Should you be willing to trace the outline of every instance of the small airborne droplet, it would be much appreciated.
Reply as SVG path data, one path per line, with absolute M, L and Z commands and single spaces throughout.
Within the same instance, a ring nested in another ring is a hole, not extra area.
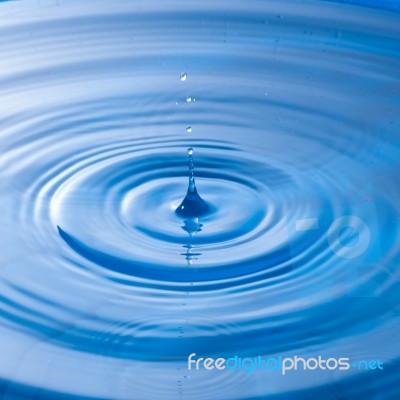
M 190 133 L 191 131 L 192 133 L 192 129 L 189 125 L 186 129 L 186 132 Z
M 187 77 L 187 74 L 186 73 L 182 73 L 180 76 L 180 80 L 182 81 L 186 81 Z
M 191 96 L 189 96 L 186 98 L 186 102 L 190 103 L 191 101 L 192 103 L 192 99 L 193 100 Z
M 187 152 L 189 155 L 193 155 L 193 148 L 189 147 L 191 148 L 188 148 Z

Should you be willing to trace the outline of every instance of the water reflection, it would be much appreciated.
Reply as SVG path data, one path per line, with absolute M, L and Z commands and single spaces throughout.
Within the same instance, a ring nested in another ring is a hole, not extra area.
M 181 228 L 189 234 L 188 242 L 183 246 L 186 250 L 186 253 L 181 253 L 181 255 L 184 255 L 188 266 L 193 265 L 194 261 L 202 254 L 195 251 L 196 247 L 193 243 L 194 237 L 196 234 L 202 230 L 203 224 L 201 224 L 200 219 L 196 217 L 192 218 L 184 219 L 184 224 Z

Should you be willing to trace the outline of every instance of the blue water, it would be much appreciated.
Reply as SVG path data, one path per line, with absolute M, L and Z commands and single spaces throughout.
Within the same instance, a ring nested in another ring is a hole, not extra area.
M 273 399 L 400 399 L 399 171 L 400 149 L 400 18 L 398 2 L 295 0 L 139 1 L 3 1 L 0 6 L 0 399 L 206 400 Z M 187 358 L 192 352 L 204 357 L 257 356 L 348 357 L 352 360 L 380 359 L 385 370 L 299 371 L 284 375 L 263 371 L 187 371 Z

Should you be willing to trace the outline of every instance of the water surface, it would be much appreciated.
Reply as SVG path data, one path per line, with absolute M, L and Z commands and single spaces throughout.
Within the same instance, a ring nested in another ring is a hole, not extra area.
M 0 294 L 0 377 L 1 399 L 196 399 L 393 399 L 400 397 L 399 384 L 399 191 L 400 20 L 396 2 L 377 2 L 275 1 L 72 1 L 8 1 L 0 4 L 0 186 Z M 194 352 L 203 356 L 325 356 L 383 360 L 384 371 L 297 372 L 285 377 L 265 372 L 186 371 L 187 356 Z M 189 214 L 176 212 L 190 189 L 187 148 L 193 147 L 194 177 L 202 206 Z

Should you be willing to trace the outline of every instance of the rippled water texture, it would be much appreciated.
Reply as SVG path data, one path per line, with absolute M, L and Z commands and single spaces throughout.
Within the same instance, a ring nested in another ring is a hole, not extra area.
M 399 212 L 400 208 L 399 165 L 400 16 L 397 2 L 365 2 L 365 6 L 321 1 L 77 1 L 2 1 L 0 5 L 0 266 L 0 396 L 2 400 L 27 399 L 237 400 L 242 399 L 400 399 L 399 378 Z M 194 352 L 201 356 L 325 356 L 383 360 L 384 371 L 300 371 L 283 376 L 273 372 L 215 371 L 187 371 L 187 356 Z M 192 147 L 196 190 L 203 202 L 195 212 L 176 212 L 190 189 L 188 147 Z

